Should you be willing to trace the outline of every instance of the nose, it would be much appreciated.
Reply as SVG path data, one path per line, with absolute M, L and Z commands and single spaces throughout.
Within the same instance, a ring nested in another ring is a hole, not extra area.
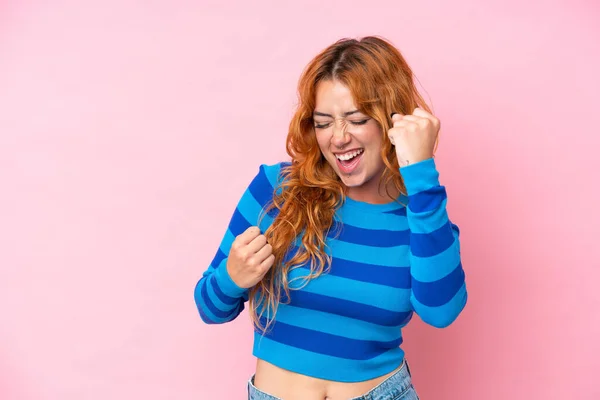
M 346 131 L 346 124 L 342 121 L 338 122 L 336 120 L 333 126 L 333 131 L 331 141 L 332 144 L 339 149 L 343 148 L 346 145 L 351 141 L 351 137 Z

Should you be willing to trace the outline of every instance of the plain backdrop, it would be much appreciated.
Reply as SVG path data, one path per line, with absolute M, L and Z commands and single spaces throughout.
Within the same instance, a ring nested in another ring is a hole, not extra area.
M 600 399 L 597 375 L 600 370 L 600 295 L 599 130 L 600 7 L 597 1 L 371 1 L 115 1 L 1 1 L 0 5 L 0 398 L 9 400 L 194 399 L 242 399 L 255 362 L 251 354 L 252 329 L 246 311 L 232 323 L 213 327 L 202 324 L 193 301 L 193 288 L 215 253 L 237 200 L 261 164 L 287 160 L 283 145 L 296 100 L 296 82 L 304 66 L 321 50 L 340 38 L 380 35 L 395 43 L 412 66 L 425 97 L 443 123 L 437 163 L 449 196 L 449 216 L 459 225 L 470 302 L 454 325 L 441 331 L 414 319 L 405 332 L 405 347 L 421 400 Z

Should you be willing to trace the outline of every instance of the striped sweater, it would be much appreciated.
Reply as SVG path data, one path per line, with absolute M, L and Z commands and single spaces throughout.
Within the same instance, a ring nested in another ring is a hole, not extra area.
M 467 298 L 465 279 L 460 257 L 459 228 L 449 220 L 446 208 L 447 200 L 445 188 L 441 186 L 434 158 L 399 168 L 408 193 L 398 199 L 403 203 L 371 204 L 348 198 L 336 212 L 335 223 L 327 237 L 327 250 L 332 259 L 331 270 L 306 284 L 302 278 L 308 274 L 308 267 L 293 268 L 289 278 L 295 278 L 288 304 L 280 304 L 274 323 L 265 335 L 254 331 L 253 355 L 285 369 L 313 377 L 344 382 L 365 381 L 391 372 L 402 363 L 404 356 L 402 348 L 402 329 L 416 312 L 424 322 L 439 328 L 446 327 L 455 320 L 466 304 Z M 229 249 L 235 237 L 253 225 L 258 225 L 259 216 L 272 197 L 282 177 L 280 173 L 283 163 L 272 165 L 262 165 L 236 207 L 227 230 L 214 259 L 195 286 L 194 298 L 202 320 L 211 324 L 229 322 L 239 315 L 248 299 L 248 291 L 237 286 L 227 272 L 226 265 Z M 263 234 L 272 222 L 274 215 L 265 215 L 259 226 Z

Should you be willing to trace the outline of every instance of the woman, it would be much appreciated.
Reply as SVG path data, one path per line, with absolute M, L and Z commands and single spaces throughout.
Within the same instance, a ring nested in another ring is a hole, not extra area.
M 253 353 L 257 358 L 256 372 L 248 383 L 249 399 L 417 399 L 402 347 L 402 329 L 416 312 L 424 322 L 440 328 L 452 323 L 468 301 L 464 273 L 461 265 L 458 227 L 447 218 L 445 188 L 440 185 L 433 155 L 440 126 L 415 88 L 412 71 L 398 50 L 380 37 L 366 37 L 359 41 L 346 39 L 331 45 L 309 63 L 299 82 L 299 106 L 291 121 L 286 143 L 291 162 L 262 165 L 238 204 L 216 256 L 195 287 L 195 302 L 205 323 L 222 323 L 233 320 L 244 309 L 246 301 L 255 327 Z

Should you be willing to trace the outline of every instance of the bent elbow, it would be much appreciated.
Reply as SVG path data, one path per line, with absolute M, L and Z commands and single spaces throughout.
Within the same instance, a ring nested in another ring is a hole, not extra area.
M 442 329 L 451 325 L 463 311 L 466 305 L 468 296 L 466 290 L 461 291 L 453 298 L 451 302 L 439 307 L 432 308 L 421 305 L 416 305 L 415 310 L 423 322 L 436 328 Z

